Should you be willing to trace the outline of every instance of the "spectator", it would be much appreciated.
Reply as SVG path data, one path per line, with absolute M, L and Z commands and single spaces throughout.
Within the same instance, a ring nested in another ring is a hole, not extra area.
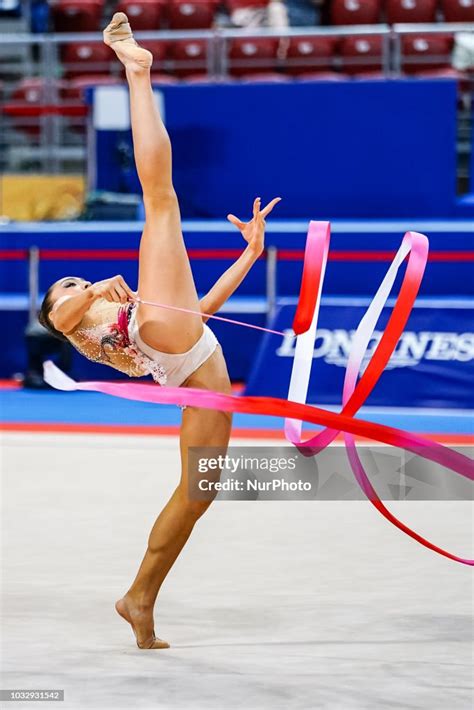
M 264 27 L 288 27 L 288 21 L 285 0 L 227 0 L 227 6 L 229 9 L 231 22 L 234 26 L 243 28 Z
M 34 0 L 31 4 L 31 31 L 34 33 L 43 33 L 47 32 L 49 28 L 50 12 L 49 3 L 45 0 Z
M 470 32 L 460 32 L 455 34 L 455 40 L 452 61 L 453 67 L 459 71 L 470 71 L 474 70 L 474 33 Z
M 268 0 L 227 0 L 227 6 L 229 10 L 232 25 L 236 27 L 248 28 L 261 27 L 266 26 L 267 22 L 267 12 Z
M 325 0 L 284 0 L 286 7 L 288 18 L 288 22 L 289 26 L 296 27 L 313 26 L 321 24 L 321 10 Z
M 275 28 L 288 27 L 289 23 L 288 14 L 285 0 L 270 0 L 270 1 L 267 7 L 267 26 Z

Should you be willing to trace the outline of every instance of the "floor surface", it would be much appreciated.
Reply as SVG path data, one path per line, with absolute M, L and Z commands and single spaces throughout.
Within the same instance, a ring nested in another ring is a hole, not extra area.
M 128 589 L 142 558 L 150 528 L 177 481 L 180 465 L 175 437 L 62 434 L 7 432 L 1 438 L 3 656 L 3 689 L 65 689 L 65 699 L 60 708 L 173 710 L 352 709 L 410 708 L 468 710 L 473 702 L 473 598 L 472 569 L 440 557 L 411 541 L 386 522 L 368 502 L 254 501 L 217 501 L 203 517 L 165 583 L 155 611 L 155 633 L 171 642 L 170 650 L 139 651 L 129 626 L 114 611 L 114 601 Z M 398 512 L 415 517 L 421 527 L 435 528 L 438 542 L 458 553 L 472 556 L 473 502 L 452 502 L 396 503 Z M 31 708 L 33 704 L 17 702 L 10 707 Z

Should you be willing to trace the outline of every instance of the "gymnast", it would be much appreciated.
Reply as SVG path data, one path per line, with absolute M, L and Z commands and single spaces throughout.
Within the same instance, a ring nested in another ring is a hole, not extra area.
M 119 370 L 131 377 L 149 375 L 160 385 L 191 387 L 230 393 L 231 387 L 222 348 L 201 314 L 214 314 L 237 288 L 264 249 L 265 218 L 281 198 L 275 198 L 262 210 L 259 197 L 254 202 L 252 220 L 245 224 L 232 214 L 227 217 L 241 232 L 248 244 L 242 254 L 203 298 L 199 301 L 181 230 L 179 205 L 172 181 L 172 160 L 170 140 L 157 108 L 149 77 L 154 56 L 135 42 L 126 14 L 118 12 L 104 31 L 104 42 L 113 49 L 125 68 L 129 87 L 132 131 L 136 165 L 142 188 L 146 219 L 139 250 L 138 292 L 133 292 L 121 275 L 94 283 L 78 277 L 67 277 L 55 282 L 48 290 L 41 306 L 39 321 L 55 336 L 67 340 L 86 357 Z M 188 495 L 188 447 L 211 446 L 224 455 L 229 441 L 232 421 L 231 413 L 183 406 L 180 434 L 181 479 L 170 499 L 156 520 L 150 533 L 146 552 L 135 579 L 127 592 L 115 605 L 117 612 L 130 623 L 140 649 L 168 648 L 169 644 L 155 636 L 153 610 L 161 585 L 187 540 L 196 522 L 209 506 L 211 501 L 191 500 Z M 189 309 L 197 314 L 144 305 L 141 300 Z

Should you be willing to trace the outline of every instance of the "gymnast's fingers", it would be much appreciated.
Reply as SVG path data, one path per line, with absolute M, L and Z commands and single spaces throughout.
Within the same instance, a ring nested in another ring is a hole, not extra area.
M 256 219 L 258 218 L 260 211 L 261 202 L 261 198 L 257 197 L 254 201 L 253 208 L 253 218 Z
M 244 228 L 245 224 L 234 215 L 233 214 L 229 214 L 226 218 L 240 230 Z
M 280 201 L 281 201 L 281 197 L 277 197 L 272 200 L 260 213 L 262 217 L 266 217 L 273 209 L 276 204 Z
M 128 297 L 129 298 L 133 299 L 137 296 L 136 295 L 129 286 L 123 278 L 122 276 L 119 276 L 119 283 L 126 293 Z
M 128 295 L 125 289 L 118 283 L 116 285 L 115 283 L 113 290 L 114 300 L 121 303 L 126 303 L 128 300 Z

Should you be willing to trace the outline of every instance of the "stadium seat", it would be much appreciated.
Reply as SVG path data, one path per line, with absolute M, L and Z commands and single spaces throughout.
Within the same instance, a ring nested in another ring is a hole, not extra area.
M 169 75 L 161 73 L 153 73 L 151 76 L 151 82 L 153 86 L 170 85 L 179 83 L 178 79 Z
M 274 72 L 254 72 L 256 73 L 244 74 L 238 77 L 243 83 L 286 83 L 291 81 L 291 77 L 280 73 Z
M 336 47 L 339 40 L 334 37 L 313 37 L 295 37 L 291 38 L 287 49 L 285 61 L 285 69 L 287 73 L 294 75 L 298 75 L 310 72 L 314 73 L 318 71 L 327 71 L 333 69 L 333 60 Z
M 360 73 L 354 73 L 352 76 L 353 79 L 358 80 L 356 79 L 367 81 L 387 81 L 387 76 L 383 71 L 375 70 L 370 70 Z
M 83 101 L 86 89 L 96 86 L 108 86 L 112 85 L 123 84 L 123 81 L 118 77 L 107 75 L 100 75 L 91 74 L 77 77 L 69 81 L 67 91 L 67 98 L 79 101 Z
M 117 4 L 116 11 L 124 12 L 128 17 L 133 27 L 133 31 L 149 31 L 159 29 L 163 15 L 163 11 L 165 7 L 163 0 L 123 0 Z
M 231 13 L 237 10 L 244 8 L 254 8 L 264 7 L 268 4 L 268 0 L 224 0 L 224 4 L 229 13 Z
M 383 38 L 379 35 L 367 35 L 365 36 L 350 36 L 343 38 L 340 51 L 341 57 L 342 70 L 349 74 L 359 74 L 368 72 L 381 71 L 383 67 Z
M 338 25 L 368 24 L 372 24 L 380 22 L 381 8 L 381 0 L 332 0 L 330 10 L 331 20 L 331 24 Z
M 396 23 L 414 23 L 418 22 L 431 23 L 435 22 L 436 18 L 437 0 L 386 0 L 386 10 L 387 22 L 391 24 Z
M 103 0 L 60 0 L 56 4 L 51 7 L 54 29 L 56 32 L 92 32 L 100 29 L 103 7 L 104 3 Z
M 229 74 L 236 76 L 248 75 L 252 73 L 272 72 L 276 68 L 278 45 L 279 47 L 279 38 L 270 38 L 260 37 L 258 38 L 240 38 L 231 40 L 228 53 L 229 70 Z
M 225 84 L 234 83 L 239 80 L 233 78 L 227 77 L 218 77 L 206 75 L 202 74 L 191 74 L 186 76 L 183 81 L 187 84 Z
M 45 79 L 38 77 L 24 78 L 18 83 L 12 93 L 8 102 L 3 107 L 5 114 L 11 116 L 11 120 L 14 127 L 18 130 L 33 137 L 39 135 L 41 118 L 40 107 L 46 104 L 56 103 L 51 101 L 47 89 L 48 84 Z M 60 80 L 54 80 L 53 85 L 57 98 L 61 101 L 66 99 L 68 95 L 68 85 L 66 81 Z M 33 109 L 29 114 L 29 108 Z
M 208 48 L 207 41 L 203 39 L 190 39 L 186 40 L 178 40 L 172 43 L 169 50 L 169 55 L 172 60 L 173 64 L 172 70 L 173 74 L 179 77 L 185 77 L 189 75 L 200 75 L 207 74 L 207 50 Z
M 89 74 L 109 74 L 115 54 L 109 48 L 100 42 L 86 42 L 76 42 L 65 45 L 62 51 L 63 68 L 67 77 Z
M 300 82 L 313 81 L 348 81 L 351 77 L 342 73 L 329 71 L 325 72 L 310 72 L 296 76 L 295 79 Z
M 208 28 L 212 26 L 218 2 L 215 0 L 171 0 L 168 9 L 170 29 L 197 29 Z
M 442 0 L 442 8 L 445 21 L 450 22 L 474 22 L 474 0 Z
M 46 97 L 46 89 L 48 82 L 44 79 L 40 77 L 30 77 L 21 79 L 15 87 L 10 97 L 10 101 L 18 102 L 22 102 L 26 104 L 39 104 L 43 103 Z M 69 87 L 66 81 L 56 79 L 53 83 L 54 88 L 60 98 L 65 98 Z
M 451 67 L 450 57 L 453 41 L 453 37 L 449 35 L 433 34 L 421 35 L 406 35 L 401 38 L 401 68 L 404 72 L 411 73 L 418 73 L 424 70 L 439 70 Z

